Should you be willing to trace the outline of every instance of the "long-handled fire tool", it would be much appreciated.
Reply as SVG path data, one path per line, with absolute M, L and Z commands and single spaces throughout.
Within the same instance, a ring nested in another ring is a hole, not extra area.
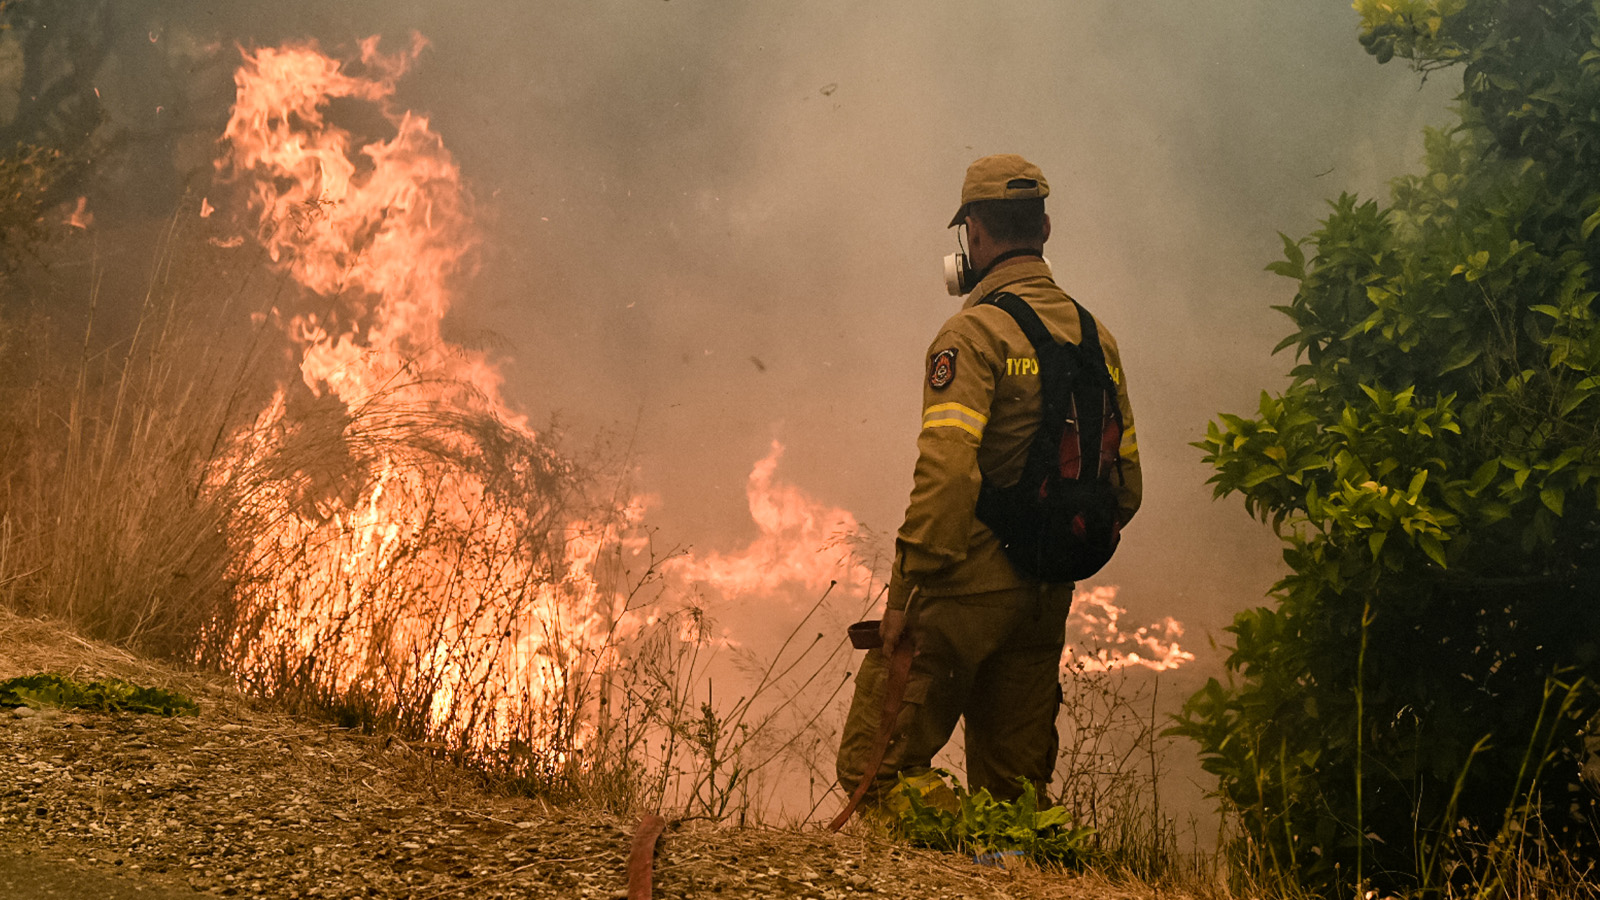
M 903 702 L 915 651 L 913 635 L 917 590 L 913 589 L 906 611 L 906 624 L 889 660 L 880 721 L 873 747 L 862 773 L 862 778 L 846 806 L 828 826 L 831 832 L 839 831 L 855 811 L 873 783 L 886 755 Z M 882 645 L 877 621 L 856 623 L 849 628 L 852 645 L 859 649 L 871 649 Z
M 629 858 L 627 900 L 651 900 L 653 891 L 653 860 L 656 844 L 667 823 L 664 817 L 652 813 L 644 816 L 634 834 Z

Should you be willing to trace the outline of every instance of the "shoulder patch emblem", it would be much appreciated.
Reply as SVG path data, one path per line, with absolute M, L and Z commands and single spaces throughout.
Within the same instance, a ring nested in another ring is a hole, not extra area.
M 930 358 L 928 374 L 928 385 L 934 390 L 942 390 L 946 388 L 955 380 L 958 348 L 947 348 L 934 353 Z

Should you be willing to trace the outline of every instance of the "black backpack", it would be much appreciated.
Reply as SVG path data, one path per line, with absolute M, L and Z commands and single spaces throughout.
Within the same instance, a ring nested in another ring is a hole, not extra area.
M 997 534 L 1009 559 L 1023 575 L 1049 583 L 1077 581 L 1098 572 L 1114 553 L 1120 538 L 1121 520 L 1112 479 L 1122 482 L 1120 449 L 1123 423 L 1115 385 L 1108 370 L 1094 318 L 1074 300 L 1083 334 L 1080 344 L 1057 343 L 1032 307 L 1014 293 L 996 292 L 979 301 L 1003 309 L 1014 318 L 1037 352 L 1041 390 L 1041 423 L 1032 440 L 1021 478 L 1015 485 L 1001 488 L 984 478 L 975 515 Z

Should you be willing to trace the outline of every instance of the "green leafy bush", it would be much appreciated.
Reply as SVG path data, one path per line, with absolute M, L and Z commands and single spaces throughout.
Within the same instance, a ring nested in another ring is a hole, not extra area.
M 109 678 L 85 682 L 55 674 L 41 673 L 9 679 L 0 683 L 0 706 L 50 707 L 157 714 L 167 716 L 198 715 L 199 709 L 195 701 L 178 693 L 140 686 L 119 679 Z
M 953 785 L 960 807 L 954 812 L 926 804 L 916 789 L 903 789 L 901 795 L 909 802 L 909 808 L 897 814 L 894 824 L 897 831 L 914 845 L 940 850 L 977 853 L 1017 851 L 1036 863 L 1078 867 L 1089 860 L 1089 840 L 1095 831 L 1087 827 L 1073 827 L 1068 810 L 1062 807 L 1040 809 L 1034 785 L 1025 784 L 1022 795 L 1013 802 L 996 801 L 986 789 L 970 794 L 958 782 Z
M 1305 240 L 1284 239 L 1285 257 L 1268 268 L 1298 282 L 1298 292 L 1282 310 L 1295 326 L 1278 349 L 1296 348 L 1292 385 L 1280 395 L 1263 394 L 1255 415 L 1221 415 L 1201 442 L 1219 496 L 1235 494 L 1282 535 L 1290 574 L 1275 588 L 1276 605 L 1245 611 L 1234 619 L 1229 684 L 1214 681 L 1190 700 L 1176 732 L 1194 739 L 1245 835 L 1238 849 L 1267 877 L 1343 895 L 1365 882 L 1397 888 L 1438 888 L 1447 876 L 1492 885 L 1493 854 L 1473 856 L 1456 843 L 1464 832 L 1491 842 L 1537 820 L 1555 843 L 1512 855 L 1595 861 L 1595 805 L 1581 785 L 1582 734 L 1598 706 L 1593 685 L 1600 676 L 1600 318 L 1596 314 L 1600 213 L 1600 6 L 1572 0 L 1359 0 L 1365 46 L 1381 61 L 1398 55 L 1424 70 L 1464 66 L 1459 125 L 1426 135 L 1426 173 L 1394 181 L 1390 206 L 1341 195 L 1322 227 Z

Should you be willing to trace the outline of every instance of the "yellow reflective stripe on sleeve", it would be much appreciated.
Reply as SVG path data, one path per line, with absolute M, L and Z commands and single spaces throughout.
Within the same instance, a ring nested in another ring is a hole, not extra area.
M 981 427 L 987 423 L 988 417 L 971 408 L 959 403 L 950 402 L 931 406 L 925 409 L 924 414 L 925 420 L 941 413 L 954 412 L 963 414 L 973 420 Z
M 1120 450 L 1121 455 L 1125 458 L 1129 458 L 1136 457 L 1138 452 L 1137 438 L 1133 427 L 1129 427 L 1124 433 Z
M 981 439 L 983 433 L 981 427 L 975 427 L 966 421 L 956 418 L 945 418 L 925 421 L 923 426 L 925 429 L 939 427 L 957 427 Z
M 944 403 L 929 407 L 924 411 L 923 428 L 946 427 L 957 427 L 981 439 L 989 417 L 959 403 Z

